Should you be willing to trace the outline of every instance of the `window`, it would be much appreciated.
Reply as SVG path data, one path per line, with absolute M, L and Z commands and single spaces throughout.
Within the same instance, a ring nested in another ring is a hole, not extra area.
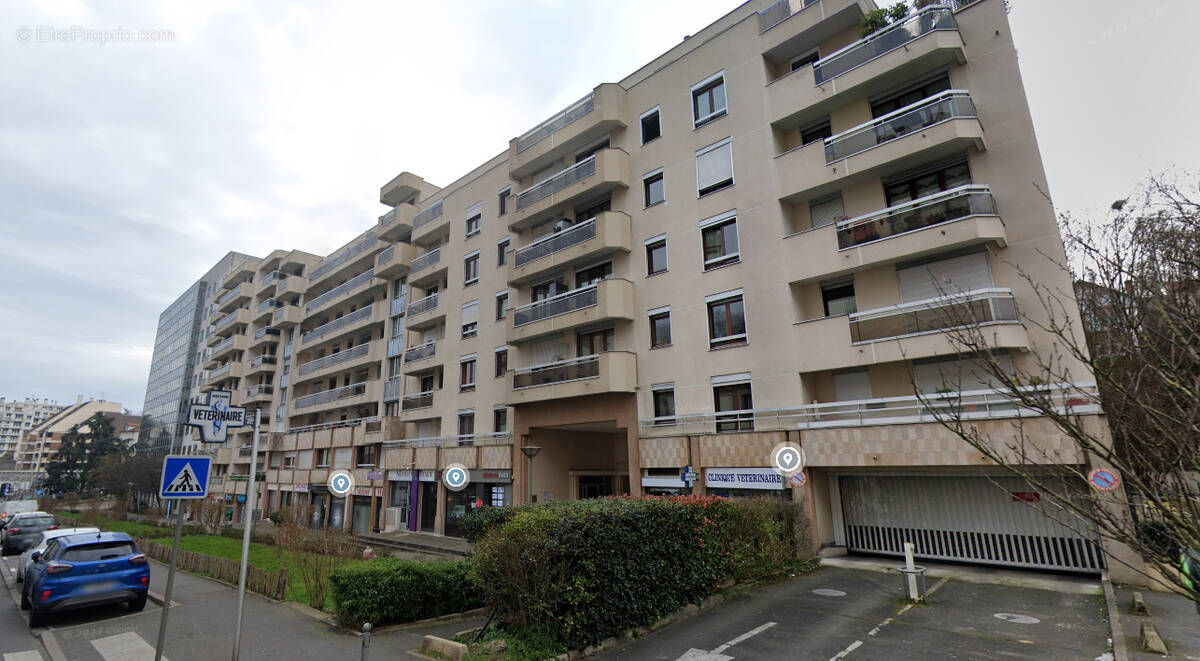
M 480 227 L 481 215 L 474 215 L 466 219 L 466 228 L 465 237 L 471 237 L 480 232 Z
M 372 445 L 362 446 L 357 448 L 358 454 L 356 461 L 356 467 L 375 467 L 377 456 L 378 446 Z
M 814 142 L 821 141 L 832 136 L 830 121 L 827 120 L 801 130 L 801 141 L 802 145 L 807 145 Z
M 667 243 L 665 238 L 657 238 L 649 240 L 646 244 L 647 270 L 647 275 L 653 275 L 667 271 Z
M 269 452 L 269 468 L 276 469 L 280 468 L 282 456 L 282 453 L 278 452 Z
M 589 286 L 612 276 L 613 270 L 612 262 L 608 261 L 603 263 L 576 271 L 575 277 L 577 288 Z
M 644 205 L 646 207 L 654 206 L 665 201 L 665 188 L 663 170 L 659 169 L 643 177 Z
M 503 216 L 508 212 L 508 205 L 511 194 L 511 187 L 507 187 L 498 192 L 498 215 Z
M 477 334 L 478 322 L 478 301 L 472 301 L 462 306 L 461 329 L 463 338 L 473 337 Z
M 531 302 L 537 302 L 565 292 L 566 287 L 560 275 L 553 280 L 531 285 Z
M 820 59 L 819 53 L 816 49 L 807 53 L 798 56 L 792 59 L 790 63 L 790 71 L 794 71 L 814 63 Z
M 496 433 L 503 433 L 508 431 L 507 420 L 507 409 L 503 407 L 500 407 L 493 410 L 493 431 Z
M 458 436 L 469 436 L 474 434 L 474 411 L 461 411 L 458 415 Z
M 501 320 L 505 319 L 509 304 L 509 292 L 505 291 L 496 294 L 495 299 L 495 320 Z
M 731 139 L 727 138 L 719 142 L 704 148 L 696 152 L 696 167 L 698 196 L 703 196 L 732 185 L 734 181 L 731 146 Z
M 316 468 L 328 468 L 330 464 L 330 449 L 318 449 L 316 452 Z
M 971 183 L 971 176 L 966 160 L 959 160 L 953 163 L 935 166 L 921 171 L 909 173 L 883 183 L 888 207 Z
M 609 147 L 611 142 L 607 138 L 592 146 L 577 152 L 575 156 L 575 163 L 579 163 L 593 156 L 600 151 Z
M 460 360 L 460 391 L 475 390 L 476 380 L 476 356 L 473 354 Z
M 905 91 L 882 100 L 872 102 L 872 117 L 877 118 L 952 88 L 951 82 L 948 75 L 944 73 L 934 79 L 910 88 Z
M 468 285 L 473 284 L 478 281 L 479 275 L 479 254 L 476 252 L 469 255 L 464 258 L 464 285 Z
M 676 420 L 674 418 L 675 412 L 674 383 L 667 383 L 665 384 L 657 384 L 652 386 L 652 395 L 654 415 L 654 425 L 670 425 L 675 424 Z
M 508 352 L 507 348 L 503 348 L 494 350 L 494 376 L 498 378 L 503 376 L 507 373 Z
M 809 206 L 811 223 L 813 229 L 829 225 L 846 218 L 841 194 L 840 192 L 832 197 L 811 201 Z
M 661 136 L 659 108 L 655 108 L 643 114 L 640 119 L 641 125 L 641 144 L 645 145 L 649 142 Z
M 717 385 L 713 388 L 715 409 L 717 413 L 738 411 L 744 413 L 737 413 L 729 415 L 718 415 L 716 427 L 717 432 L 728 431 L 753 431 L 753 406 L 750 382 L 730 385 Z
M 651 348 L 663 347 L 671 344 L 671 330 L 670 313 L 669 308 L 660 308 L 655 310 L 651 310 L 649 314 L 650 335 L 651 341 Z
M 343 447 L 334 449 L 334 455 L 333 468 L 338 469 L 349 469 L 351 465 L 352 454 L 353 448 L 349 447 Z
M 507 255 L 509 250 L 510 242 L 509 238 L 501 239 L 497 244 L 497 266 L 499 267 L 507 264 Z
M 740 257 L 739 246 L 736 223 L 736 216 L 731 212 L 702 221 L 701 224 L 704 264 L 704 270 L 708 270 L 739 261 Z
M 298 457 L 296 463 L 296 467 L 299 469 L 304 470 L 313 468 L 313 450 L 302 450 L 298 452 Z
M 692 92 L 694 127 L 698 127 L 722 116 L 727 112 L 727 104 L 723 71 L 693 87 Z
M 296 452 L 288 452 L 283 455 L 283 469 L 292 469 L 296 468 L 297 458 Z
M 741 289 L 731 295 L 725 294 L 718 295 L 707 302 L 710 339 L 710 348 L 718 348 L 746 343 L 746 324 Z
M 615 331 L 611 328 L 601 330 L 577 334 L 577 356 L 585 356 L 594 355 L 614 350 Z
M 824 312 L 827 317 L 851 314 L 857 311 L 855 292 L 853 282 L 841 282 L 822 285 L 821 289 Z

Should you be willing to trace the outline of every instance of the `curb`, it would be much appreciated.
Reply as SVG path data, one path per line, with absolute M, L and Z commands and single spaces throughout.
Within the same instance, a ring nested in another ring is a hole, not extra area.
M 50 629 L 47 629 L 38 634 L 38 637 L 51 660 L 52 661 L 69 661 L 58 644 L 56 639 Z
M 1120 619 L 1119 606 L 1107 571 L 1102 574 L 1101 579 L 1109 619 L 1114 661 L 1129 661 L 1125 638 Z

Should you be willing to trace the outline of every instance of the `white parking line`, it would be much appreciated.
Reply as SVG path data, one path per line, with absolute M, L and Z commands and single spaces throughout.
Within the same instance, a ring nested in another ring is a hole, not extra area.
M 6 653 L 3 656 L 3 661 L 43 661 L 43 656 L 37 651 L 31 650 L 27 651 Z
M 860 640 L 856 640 L 846 648 L 830 659 L 830 661 L 835 661 L 844 658 L 864 643 Z
M 877 635 L 882 629 L 890 624 L 898 617 L 913 607 L 913 603 L 909 603 L 899 609 L 893 617 L 888 617 L 879 624 L 868 631 L 867 635 L 872 637 Z M 845 658 L 852 652 L 864 643 L 860 640 L 856 640 L 829 660 L 834 661 Z M 949 577 L 944 577 L 931 588 L 927 591 L 926 596 L 932 594 L 945 584 L 949 579 Z
M 712 650 L 712 653 L 719 654 L 723 652 L 727 649 L 744 641 L 776 625 L 776 622 L 768 622 L 739 636 Z
M 734 657 L 723 654 L 724 651 L 776 625 L 776 622 L 767 622 L 709 651 L 694 648 L 690 649 L 675 661 L 728 661 Z
M 155 654 L 155 649 L 135 632 L 127 632 L 90 641 L 92 645 L 106 661 L 153 661 Z

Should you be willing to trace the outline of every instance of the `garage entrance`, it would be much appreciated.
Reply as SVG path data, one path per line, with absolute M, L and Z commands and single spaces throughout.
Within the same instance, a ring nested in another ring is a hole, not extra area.
M 942 476 L 840 475 L 830 487 L 840 495 L 845 544 L 850 551 L 903 556 L 903 542 L 914 542 L 916 555 L 921 558 L 972 562 L 980 564 L 1098 573 L 1104 568 L 1103 555 L 1093 526 L 1051 502 L 1026 481 L 1015 476 Z M 1080 499 L 1085 496 L 1080 485 Z

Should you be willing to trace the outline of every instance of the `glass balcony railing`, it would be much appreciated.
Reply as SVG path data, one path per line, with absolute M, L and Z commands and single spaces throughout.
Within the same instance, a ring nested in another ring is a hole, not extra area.
M 413 225 L 414 230 L 434 220 L 442 215 L 443 211 L 443 204 L 442 200 L 438 200 L 434 204 L 418 213 L 414 216 Z
M 401 409 L 406 411 L 415 409 L 428 408 L 433 406 L 434 391 L 431 391 L 403 396 Z
M 304 363 L 298 366 L 299 375 L 304 376 L 328 367 L 346 362 L 353 359 L 367 355 L 369 353 L 370 343 L 364 343 L 342 351 L 330 354 L 320 358 Z
M 983 185 L 965 185 L 837 223 L 838 249 L 846 249 L 929 227 L 977 215 L 996 215 L 995 201 L 988 187 Z
M 406 295 L 403 294 L 391 300 L 390 305 L 389 316 L 395 317 L 405 313 L 406 303 Z
M 939 30 L 956 30 L 957 26 L 951 8 L 940 5 L 935 5 L 923 9 L 909 17 L 855 42 L 813 63 L 814 80 L 817 85 L 821 84 L 882 56 L 928 33 Z
M 392 222 L 396 219 L 397 215 L 397 208 L 393 208 L 379 218 L 379 225 L 386 225 Z
M 207 382 L 211 383 L 216 381 L 228 374 L 230 371 L 232 363 L 226 363 L 208 372 L 208 377 Z
M 763 10 L 758 12 L 758 20 L 760 33 L 764 32 L 778 24 L 792 15 L 810 6 L 817 4 L 818 0 L 780 0 Z
M 577 358 L 515 370 L 513 376 L 513 388 L 518 389 L 552 384 L 595 377 L 599 377 L 599 355 L 590 355 Z
M 952 119 L 975 117 L 975 108 L 967 90 L 947 90 L 887 114 L 851 129 L 825 139 L 825 151 L 827 164 L 843 159 L 876 146 L 902 137 Z
M 436 341 L 430 341 L 423 344 L 415 346 L 407 350 L 404 355 L 404 362 L 413 362 L 434 356 L 436 349 Z
M 337 331 L 351 324 L 357 323 L 370 318 L 372 314 L 373 306 L 367 306 L 314 328 L 302 335 L 301 340 L 302 344 L 317 340 L 329 334 Z
M 361 382 L 355 384 L 298 397 L 295 401 L 295 407 L 298 409 L 350 398 L 360 396 L 365 394 L 367 389 L 367 382 Z
M 268 395 L 272 394 L 274 390 L 272 385 L 268 384 L 258 384 L 247 390 L 247 395 L 252 398 L 262 395 Z
M 374 268 L 371 268 L 348 281 L 338 286 L 306 303 L 305 308 L 306 313 L 310 313 L 315 310 L 319 309 L 325 305 L 354 290 L 369 284 L 374 277 Z
M 518 327 L 541 320 L 597 305 L 598 301 L 598 288 L 595 284 L 576 289 L 513 309 L 513 316 L 514 327 Z
M 250 366 L 253 369 L 265 365 L 273 365 L 277 364 L 277 356 L 270 354 L 265 354 L 255 358 L 251 361 Z
M 543 237 L 532 243 L 515 251 L 514 260 L 515 266 L 519 267 L 569 247 L 583 242 L 596 236 L 596 220 L 592 218 L 573 226 L 566 230 Z
M 235 311 L 218 321 L 215 325 L 215 329 L 219 330 L 233 323 L 237 318 L 239 311 L 235 310 Z
M 260 303 L 257 308 L 257 312 L 260 314 L 274 308 L 282 306 L 283 303 L 274 298 L 269 298 Z
M 262 280 L 259 285 L 260 289 L 264 288 L 274 282 L 286 278 L 287 274 L 279 270 L 275 270 L 263 276 Z
M 268 336 L 275 336 L 277 337 L 281 335 L 281 329 L 270 327 L 264 327 L 255 332 L 254 337 L 257 341 Z
M 376 261 L 376 265 L 382 265 L 392 258 L 395 250 L 394 246 L 389 246 L 377 255 Z
M 394 337 L 388 340 L 387 351 L 387 357 L 390 358 L 403 354 L 404 350 L 404 337 Z
M 394 401 L 400 398 L 403 389 L 402 376 L 395 376 L 388 379 L 384 384 L 384 401 Z
M 374 247 L 377 241 L 377 235 L 372 231 L 364 235 L 362 240 L 348 247 L 342 252 L 326 258 L 319 266 L 311 271 L 308 278 L 309 282 L 314 282 L 352 259 L 363 252 Z
M 535 184 L 517 196 L 516 206 L 517 210 L 524 209 L 549 196 L 595 173 L 596 169 L 596 157 L 593 155 Z
M 218 306 L 223 306 L 228 302 L 238 297 L 241 292 L 241 284 L 235 286 L 229 291 L 220 297 L 218 301 Z
M 435 309 L 438 303 L 438 293 L 436 292 L 421 299 L 416 300 L 409 305 L 406 314 L 410 317 Z
M 410 273 L 415 274 L 439 262 L 440 258 L 440 246 L 412 260 L 410 267 Z
M 594 108 L 594 92 L 589 94 L 517 138 L 516 145 L 516 153 L 520 153 L 549 136 L 562 129 L 578 119 L 590 113 Z
M 1019 321 L 1014 298 L 1009 288 L 991 288 L 977 290 L 854 313 L 849 316 L 851 341 L 855 343 L 889 339 L 980 324 Z
M 211 348 L 209 355 L 216 355 L 232 346 L 234 341 L 237 336 L 235 335 L 224 340 Z

